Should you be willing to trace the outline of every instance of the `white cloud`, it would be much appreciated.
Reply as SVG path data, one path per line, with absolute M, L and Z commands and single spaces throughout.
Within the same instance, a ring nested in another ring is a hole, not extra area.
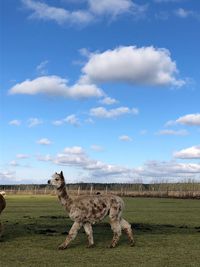
M 22 0 L 22 2 L 26 8 L 27 8 L 33 11 L 33 12 L 30 16 L 30 18 L 38 19 L 46 21 L 50 20 L 54 21 L 60 25 L 65 23 L 80 24 L 86 24 L 92 21 L 93 17 L 91 13 L 86 10 L 83 10 L 69 11 L 63 8 L 60 8 L 48 5 L 42 2 L 30 0 Z
M 193 146 L 188 148 L 175 152 L 174 155 L 175 158 L 186 159 L 200 159 L 200 146 Z
M 67 98 L 72 98 L 77 99 L 82 98 L 99 97 L 103 95 L 103 94 L 102 90 L 97 87 L 96 85 L 92 84 L 81 84 L 77 83 L 72 86 L 68 86 L 68 81 L 58 76 L 43 76 L 37 78 L 33 80 L 28 80 L 28 79 L 21 83 L 19 83 L 15 85 L 9 90 L 9 94 L 26 94 L 30 95 L 43 94 L 59 96 L 63 96 Z
M 174 12 L 176 16 L 182 19 L 193 18 L 199 20 L 200 20 L 200 12 L 196 11 L 197 10 L 192 10 L 181 8 L 178 9 L 174 11 L 176 12 Z
M 36 68 L 36 71 L 41 75 L 46 75 L 48 72 L 46 67 L 49 62 L 48 60 L 44 60 L 46 61 L 42 61 Z
M 152 47 L 154 46 L 137 48 L 136 46 L 130 46 L 122 47 L 124 46 L 112 50 L 108 50 L 102 53 L 95 53 L 91 54 L 89 60 L 83 68 L 82 70 L 83 74 L 82 80 L 86 82 L 86 81 L 95 82 L 121 82 L 144 85 L 157 86 L 167 86 L 165 85 L 181 86 L 185 84 L 185 81 L 179 80 L 175 77 L 178 71 L 176 64 L 171 58 L 170 53 L 167 49 L 161 49 Z
M 106 97 L 99 101 L 101 104 L 110 105 L 118 103 L 119 102 L 115 99 L 110 97 Z
M 96 0 L 88 0 L 89 6 L 89 10 L 96 15 L 100 16 L 105 15 L 115 17 L 124 13 L 134 14 L 136 16 L 142 16 L 146 10 L 147 8 L 147 6 L 143 6 L 135 4 L 133 1 L 129 0 L 100 0 L 102 1 Z
M 178 17 L 185 18 L 187 18 L 191 13 L 192 12 L 182 8 L 180 8 L 176 10 L 175 13 Z
M 43 138 L 39 140 L 38 139 L 37 144 L 44 145 L 49 145 L 53 143 L 47 138 Z
M 105 149 L 103 147 L 95 144 L 93 144 L 92 146 L 91 144 L 91 149 L 97 152 L 101 152 Z
M 26 159 L 30 157 L 29 155 L 25 154 L 17 154 L 16 157 L 18 159 Z
M 1 171 L 0 169 L 0 183 L 3 184 L 9 184 L 9 182 L 16 178 L 16 176 L 15 172 L 11 171 L 6 171 L 8 170 L 4 171 Z
M 136 168 L 133 169 L 133 172 L 140 177 L 149 177 L 153 178 L 157 177 L 161 179 L 162 181 L 162 178 L 174 178 L 176 182 L 181 180 L 179 179 L 188 178 L 196 178 L 200 179 L 200 164 L 186 163 L 180 163 L 173 161 L 166 162 L 166 161 L 162 162 L 158 161 L 147 161 L 143 166 Z
M 197 114 L 189 114 L 182 116 L 177 119 L 173 121 L 173 120 L 168 121 L 165 125 L 166 126 L 170 126 L 178 124 L 186 125 L 191 126 L 200 126 L 200 113 L 195 113 Z
M 121 135 L 123 136 L 119 136 L 119 140 L 122 141 L 127 142 L 131 142 L 133 139 L 127 135 Z
M 9 162 L 9 165 L 13 167 L 18 167 L 19 165 L 19 163 L 15 160 L 13 160 Z
M 157 133 L 157 135 L 168 135 L 181 136 L 185 136 L 189 134 L 187 130 L 177 130 L 165 129 L 167 130 L 162 130 Z
M 197 114 L 188 114 L 184 116 L 177 119 L 176 122 L 181 124 L 193 126 L 200 126 L 200 113 L 195 113 Z
M 90 124 L 94 124 L 94 120 L 91 118 L 87 118 L 85 121 L 85 123 Z
M 80 126 L 80 122 L 76 115 L 74 114 L 68 116 L 62 121 L 64 121 L 72 125 L 77 127 Z
M 62 120 L 56 120 L 51 123 L 56 126 L 60 126 L 64 124 L 64 121 Z
M 29 119 L 28 120 L 28 127 L 30 128 L 43 124 L 43 121 L 37 118 L 31 118 Z
M 77 83 L 69 88 L 69 97 L 77 99 L 81 98 L 85 98 L 100 97 L 104 95 L 103 91 L 100 89 L 94 84 L 82 84 Z
M 74 114 L 70 114 L 72 115 L 68 115 L 66 118 L 58 120 L 53 121 L 52 124 L 56 126 L 60 126 L 67 123 L 77 127 L 81 125 L 79 118 Z
M 176 2 L 181 2 L 182 1 L 182 2 L 186 0 L 153 0 L 155 1 L 153 2 L 159 3 L 163 3 Z
M 200 164 L 188 163 L 180 163 L 173 161 L 166 162 L 154 161 L 148 161 L 142 166 L 134 168 L 129 168 L 117 165 L 111 164 L 106 163 L 89 157 L 82 147 L 78 146 L 76 147 L 67 147 L 63 152 L 51 157 L 49 155 L 38 158 L 38 160 L 49 161 L 57 165 L 74 167 L 80 169 L 89 175 L 90 179 L 91 180 L 95 179 L 95 181 L 106 182 L 130 182 L 136 180 L 140 178 L 146 182 L 150 182 L 156 178 L 162 180 L 164 178 L 168 179 L 169 178 L 173 179 L 173 181 L 180 181 L 187 178 L 200 179 Z
M 130 114 L 137 115 L 139 113 L 138 109 L 134 108 L 131 109 L 127 107 L 121 107 L 109 110 L 103 107 L 99 107 L 95 108 L 92 108 L 90 111 L 90 115 L 95 117 L 102 118 L 115 118 L 126 114 Z
M 129 12 L 133 4 L 134 3 L 130 0 L 100 0 L 102 1 L 96 0 L 88 0 L 90 8 L 90 10 L 94 13 L 98 15 L 102 15 L 106 14 L 111 15 L 119 15 L 120 13 Z
M 48 154 L 47 155 L 43 156 L 45 155 L 37 155 L 36 158 L 39 162 L 40 161 L 49 162 L 53 160 L 52 156 Z
M 64 8 L 59 7 L 51 6 L 43 2 L 31 0 L 21 0 L 26 8 L 32 11 L 32 14 L 28 17 L 32 19 L 37 19 L 45 21 L 53 21 L 61 25 L 68 23 L 83 26 L 98 20 L 104 18 L 105 16 L 109 18 L 116 18 L 116 16 L 128 13 L 136 18 L 140 18 L 143 17 L 147 9 L 147 5 L 136 5 L 133 1 L 129 0 L 87 0 L 85 9 L 82 8 L 80 9 L 69 10 Z
M 63 152 L 56 155 L 52 160 L 52 162 L 58 165 L 70 166 L 75 167 L 81 168 L 86 172 L 88 172 L 94 177 L 100 178 L 101 180 L 106 178 L 107 180 L 109 176 L 109 181 L 113 181 L 117 181 L 117 179 L 126 181 L 130 179 L 131 178 L 127 175 L 130 173 L 130 170 L 126 168 L 111 164 L 107 164 L 101 161 L 92 159 L 88 156 L 82 147 L 77 146 L 73 147 L 67 147 Z
M 20 126 L 21 125 L 21 121 L 19 120 L 15 120 L 17 119 L 11 121 L 10 120 L 9 125 L 17 126 Z
M 80 146 L 74 146 L 72 147 L 66 147 L 64 150 L 65 153 L 68 154 L 75 154 L 76 155 L 85 154 L 85 153 L 84 149 Z

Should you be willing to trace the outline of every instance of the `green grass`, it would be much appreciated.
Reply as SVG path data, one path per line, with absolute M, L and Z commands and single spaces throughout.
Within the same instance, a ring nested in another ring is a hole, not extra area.
M 129 198 L 125 199 L 126 206 L 124 216 L 132 225 L 135 229 L 136 247 L 129 247 L 125 235 L 122 236 L 118 247 L 114 249 L 109 249 L 105 247 L 110 243 L 112 237 L 112 233 L 107 220 L 94 226 L 94 230 L 95 248 L 89 249 L 86 248 L 86 236 L 81 228 L 77 237 L 71 244 L 69 249 L 62 251 L 57 250 L 58 245 L 64 241 L 67 232 L 72 224 L 71 220 L 67 218 L 65 212 L 58 202 L 55 196 L 7 196 L 7 207 L 1 215 L 1 220 L 5 227 L 4 236 L 0 245 L 0 265 L 4 267 L 31 266 L 73 266 L 85 267 L 92 266 L 124 266 L 173 267 L 200 266 L 200 201 L 196 200 L 188 200 L 137 198 Z

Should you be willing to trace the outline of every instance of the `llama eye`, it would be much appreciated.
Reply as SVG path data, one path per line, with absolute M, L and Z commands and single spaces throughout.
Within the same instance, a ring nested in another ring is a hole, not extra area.
M 54 180 L 58 181 L 60 179 L 57 178 Z

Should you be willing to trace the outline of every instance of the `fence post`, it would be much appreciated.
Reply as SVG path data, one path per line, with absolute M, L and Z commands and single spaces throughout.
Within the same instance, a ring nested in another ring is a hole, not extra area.
M 78 188 L 77 195 L 80 195 L 80 185 Z
M 93 185 L 91 185 L 90 190 L 90 195 L 92 195 L 93 191 Z

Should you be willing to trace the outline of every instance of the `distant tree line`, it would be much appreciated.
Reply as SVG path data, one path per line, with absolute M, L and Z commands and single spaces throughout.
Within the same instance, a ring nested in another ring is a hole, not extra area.
M 167 191 L 165 190 L 174 191 L 200 191 L 200 183 L 190 180 L 186 182 L 170 183 L 165 182 L 161 183 L 153 183 L 149 184 L 139 183 L 81 183 L 67 184 L 68 191 L 69 190 L 81 190 L 85 191 L 89 190 L 102 191 L 121 191 L 119 190 L 128 191 Z M 52 190 L 54 189 L 50 186 L 46 184 L 16 184 L 12 185 L 0 185 L 0 190 L 6 190 L 10 191 L 11 190 L 15 191 L 18 190 L 22 191 L 45 190 Z

